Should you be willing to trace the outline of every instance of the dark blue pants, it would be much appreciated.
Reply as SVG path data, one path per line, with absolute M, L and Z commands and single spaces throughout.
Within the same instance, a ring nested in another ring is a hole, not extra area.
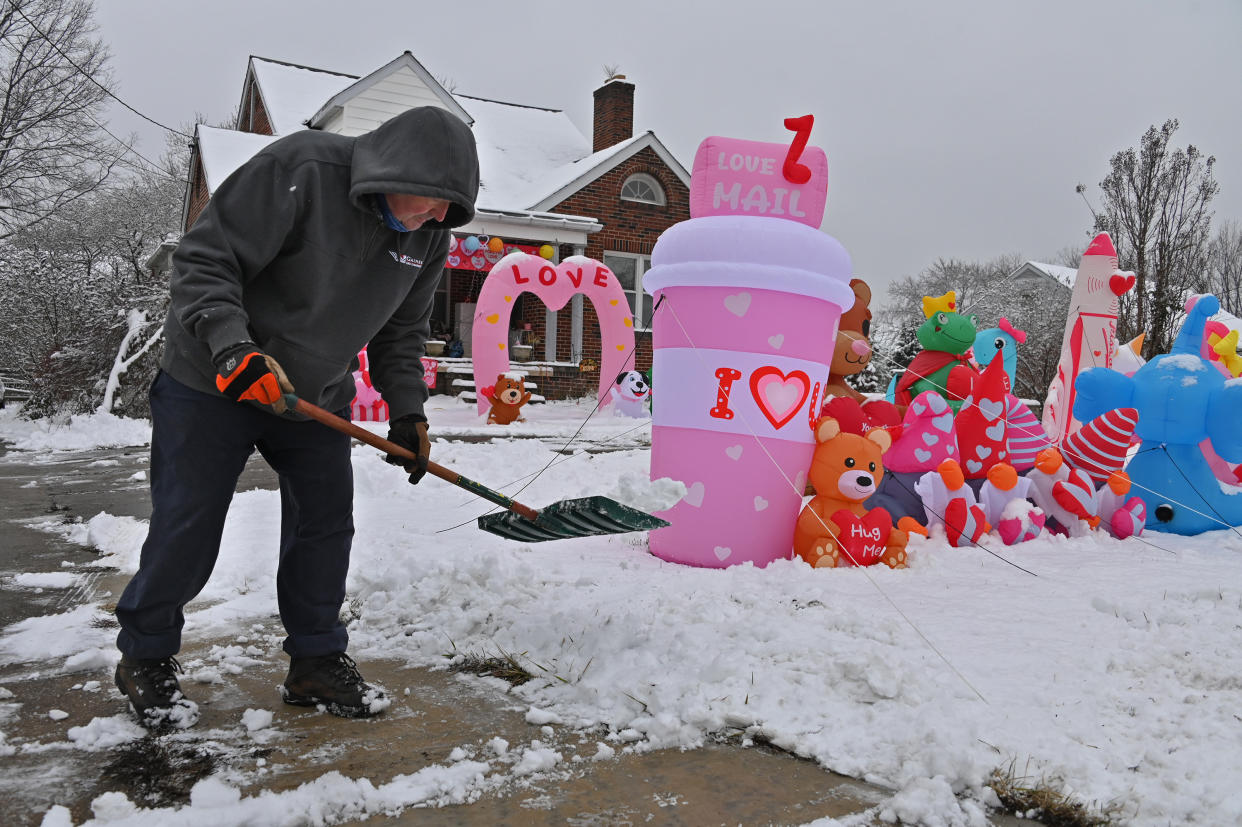
M 288 634 L 283 649 L 292 656 L 314 656 L 345 651 L 349 639 L 338 614 L 345 597 L 345 584 L 353 535 L 351 443 L 349 437 L 316 422 L 286 420 L 260 408 L 193 390 L 161 372 L 151 386 L 150 398 L 153 429 L 150 478 L 153 512 L 138 571 L 119 599 L 116 612 L 121 627 L 117 647 L 130 658 L 162 658 L 180 650 L 184 606 L 204 588 L 216 562 L 226 515 L 239 477 L 250 455 L 256 448 L 279 476 L 282 509 L 277 591 L 281 619 Z

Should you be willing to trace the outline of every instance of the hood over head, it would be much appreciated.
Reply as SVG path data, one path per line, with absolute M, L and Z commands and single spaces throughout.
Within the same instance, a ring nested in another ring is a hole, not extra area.
M 430 220 L 423 224 L 423 229 L 444 229 L 464 225 L 473 219 L 479 186 L 479 166 L 474 136 L 468 125 L 446 110 L 435 107 L 418 107 L 401 113 L 356 139 L 352 157 L 350 198 L 358 207 L 368 210 L 367 195 L 399 193 L 446 199 L 451 203 L 443 221 Z

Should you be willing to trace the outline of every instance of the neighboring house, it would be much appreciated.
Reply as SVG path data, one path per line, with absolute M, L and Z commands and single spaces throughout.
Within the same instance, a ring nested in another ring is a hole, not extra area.
M 533 251 L 546 244 L 556 249 L 555 262 L 576 253 L 604 261 L 626 287 L 638 337 L 637 369 L 648 370 L 651 364 L 650 301 L 640 286 L 654 243 L 664 228 L 689 218 L 689 174 L 651 131 L 633 136 L 634 85 L 615 76 L 594 92 L 593 138 L 585 138 L 562 111 L 486 99 L 448 92 L 408 51 L 364 78 L 251 56 L 243 85 L 236 130 L 198 125 L 192 152 L 189 192 L 185 201 L 183 231 L 191 226 L 221 182 L 259 150 L 281 136 L 309 127 L 356 137 L 410 107 L 440 106 L 470 124 L 477 139 L 482 182 L 474 222 L 455 231 L 456 238 L 491 236 Z M 532 364 L 524 366 L 539 378 L 540 393 L 549 398 L 580 395 L 597 387 L 600 343 L 594 310 L 579 295 L 558 312 L 550 312 L 536 296 L 525 293 L 512 314 L 510 340 L 535 344 Z M 475 298 L 496 254 L 477 268 L 468 256 L 452 256 L 437 296 L 432 323 L 433 336 L 456 335 L 469 348 Z
M 1026 261 L 1018 268 L 1006 276 L 1004 281 L 1012 283 L 1017 289 L 1022 290 L 1031 287 L 1040 290 L 1045 289 L 1049 284 L 1072 291 L 1077 273 L 1077 268 L 1055 265 L 1032 261 Z M 1066 294 L 1066 301 L 1070 297 Z

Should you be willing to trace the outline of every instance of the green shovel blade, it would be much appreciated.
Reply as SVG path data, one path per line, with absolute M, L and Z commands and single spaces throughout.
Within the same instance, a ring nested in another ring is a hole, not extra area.
M 478 526 L 485 531 L 510 539 L 526 542 L 537 542 L 560 539 L 653 530 L 670 525 L 667 521 L 603 496 L 593 496 L 584 498 L 558 501 L 541 510 L 536 520 L 532 521 L 510 511 L 478 517 Z

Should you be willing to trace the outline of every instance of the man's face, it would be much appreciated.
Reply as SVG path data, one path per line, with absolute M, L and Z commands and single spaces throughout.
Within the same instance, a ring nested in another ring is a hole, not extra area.
M 408 230 L 415 230 L 428 220 L 442 221 L 451 203 L 447 200 L 438 198 L 406 194 L 386 194 L 386 199 L 390 210 L 396 219 L 402 223 Z

